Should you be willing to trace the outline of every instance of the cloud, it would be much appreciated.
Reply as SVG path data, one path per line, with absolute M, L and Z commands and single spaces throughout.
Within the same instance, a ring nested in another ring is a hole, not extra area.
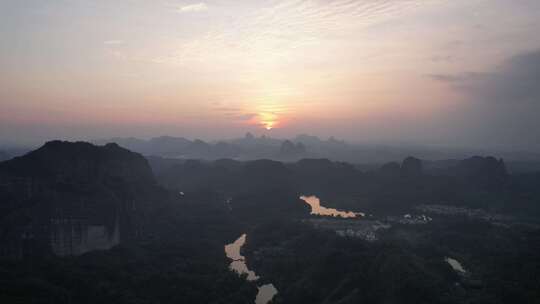
M 467 106 L 462 110 L 461 119 L 464 134 L 477 135 L 476 140 L 484 142 L 491 141 L 502 145 L 538 148 L 538 138 L 540 138 L 540 121 L 538 117 L 540 113 L 540 49 L 511 57 L 492 70 L 484 73 L 465 73 L 454 75 L 446 75 L 442 74 L 428 75 L 434 80 L 449 84 L 452 88 L 463 95 Z
M 462 77 L 458 75 L 440 74 L 428 74 L 427 77 L 437 81 L 451 83 L 458 83 L 462 81 Z
M 225 116 L 227 119 L 235 121 L 248 121 L 258 116 L 258 114 L 256 113 L 245 113 L 241 108 L 233 107 L 227 107 L 219 106 L 214 108 L 213 109 L 213 110 L 221 115 Z
M 275 62 L 286 62 L 284 59 L 305 58 L 307 51 L 316 49 L 327 42 L 328 47 L 335 45 L 336 41 L 345 37 L 356 37 L 360 31 L 406 14 L 416 8 L 428 5 L 426 1 L 412 0 L 367 0 L 363 1 L 343 0 L 309 1 L 299 0 L 273 1 L 231 12 L 233 19 L 227 19 L 227 24 L 216 24 L 202 35 L 177 44 L 170 53 L 157 57 L 154 61 L 165 64 L 186 65 L 190 63 L 211 63 L 215 66 L 222 66 L 239 61 L 247 68 L 254 67 L 258 70 L 265 66 L 275 66 Z M 182 6 L 176 9 L 181 13 L 208 10 L 207 4 L 199 3 Z
M 451 84 L 456 89 L 466 93 L 469 97 L 480 100 L 491 102 L 510 104 L 523 103 L 540 104 L 540 50 L 517 55 L 506 60 L 497 68 L 491 71 L 484 73 L 464 73 L 455 75 L 445 74 L 430 74 L 429 77 L 437 81 L 445 82 Z
M 486 97 L 494 101 L 505 103 L 529 103 L 537 105 L 540 104 L 540 50 L 515 56 L 506 61 L 498 70 L 478 80 L 477 84 L 478 86 L 477 93 Z
M 200 3 L 190 4 L 181 6 L 176 10 L 181 13 L 198 12 L 204 11 L 208 10 L 208 5 L 202 2 Z
M 238 114 L 229 116 L 234 120 L 239 121 L 247 121 L 251 120 L 259 115 L 256 113 L 246 113 L 244 114 Z
M 451 85 L 454 89 L 462 91 L 466 91 L 468 90 L 483 79 L 485 79 L 488 74 L 484 73 L 470 72 L 465 73 L 457 74 L 456 75 L 450 74 L 431 74 L 425 75 L 433 80 Z
M 240 108 L 234 107 L 215 107 L 214 110 L 220 112 L 236 112 L 241 111 Z

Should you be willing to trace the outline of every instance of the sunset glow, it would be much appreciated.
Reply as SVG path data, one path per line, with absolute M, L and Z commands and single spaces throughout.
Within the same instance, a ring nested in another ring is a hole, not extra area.
M 288 303 L 332 304 L 347 303 L 540 303 L 540 39 L 540 0 L 0 0 L 0 259 L 0 303 L 234 303 L 255 304 Z
M 278 122 L 278 118 L 276 114 L 274 113 L 273 113 L 264 112 L 259 114 L 260 120 L 260 124 L 267 130 L 271 130 L 277 126 Z
M 485 133 L 504 134 L 508 142 L 532 142 L 502 126 L 510 124 L 500 117 L 510 109 L 500 107 L 489 119 L 482 119 L 484 102 L 502 94 L 491 92 L 476 97 L 473 93 L 500 85 L 482 82 L 497 79 L 498 69 L 514 58 L 540 49 L 540 40 L 523 37 L 535 37 L 540 24 L 536 14 L 540 9 L 537 1 L 472 0 L 436 1 L 315 0 L 205 1 L 136 1 L 37 1 L 34 6 L 11 0 L 0 11 L 2 43 L 0 47 L 0 135 L 13 140 L 23 137 L 38 142 L 57 134 L 81 138 L 140 135 L 149 137 L 165 134 L 188 135 L 203 138 L 232 137 L 250 131 L 255 133 L 273 129 L 274 135 L 285 137 L 306 133 L 366 141 L 407 141 L 434 143 L 447 139 L 464 144 L 489 144 Z M 514 118 L 528 130 L 523 117 L 535 112 L 515 108 Z M 479 87 L 464 90 L 467 85 Z

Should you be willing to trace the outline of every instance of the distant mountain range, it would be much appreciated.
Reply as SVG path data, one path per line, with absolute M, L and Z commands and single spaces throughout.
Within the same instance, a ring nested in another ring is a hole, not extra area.
M 343 161 L 358 164 L 381 164 L 402 159 L 410 155 L 414 155 L 423 160 L 436 160 L 461 159 L 477 155 L 491 154 L 506 160 L 509 167 L 513 167 L 512 161 L 516 160 L 529 162 L 525 164 L 517 164 L 518 169 L 530 167 L 532 162 L 540 161 L 540 153 L 518 152 L 488 151 L 469 149 L 456 149 L 440 147 L 405 145 L 384 145 L 351 143 L 331 137 L 325 140 L 315 136 L 302 134 L 290 139 L 279 139 L 263 136 L 257 137 L 248 132 L 244 137 L 234 139 L 214 141 L 192 140 L 182 137 L 162 136 L 145 140 L 137 138 L 115 138 L 93 141 L 101 145 L 112 142 L 116 143 L 123 147 L 147 156 L 158 156 L 167 158 L 213 160 L 227 158 L 239 160 L 272 159 L 282 161 L 294 161 L 304 158 L 327 158 L 334 161 Z
M 116 143 L 130 150 L 135 151 L 148 156 L 158 156 L 170 158 L 187 159 L 198 159 L 213 160 L 225 158 L 240 160 L 267 159 L 290 160 L 294 160 L 310 156 L 322 146 L 327 143 L 315 137 L 316 141 L 314 141 L 310 138 L 299 137 L 293 140 L 284 140 L 276 139 L 264 136 L 258 137 L 253 136 L 251 133 L 247 133 L 245 137 L 237 139 L 208 142 L 199 139 L 191 140 L 181 137 L 162 136 L 146 140 L 135 138 L 113 138 L 105 140 L 95 141 L 96 144 L 105 144 L 111 142 Z M 302 139 L 307 139 L 313 149 L 311 152 L 306 149 Z
M 61 256 L 78 255 L 98 249 L 108 249 L 118 244 L 154 239 L 158 232 L 173 226 L 167 216 L 185 193 L 203 193 L 220 196 L 220 207 L 224 197 L 235 197 L 234 209 L 240 216 L 294 214 L 307 214 L 303 204 L 291 204 L 290 198 L 296 199 L 300 193 L 317 193 L 340 208 L 378 212 L 401 212 L 421 203 L 444 203 L 503 210 L 514 210 L 538 214 L 539 210 L 534 201 L 538 194 L 538 173 L 517 175 L 509 174 L 502 159 L 477 156 L 455 161 L 428 162 L 414 157 L 407 157 L 401 162 L 390 162 L 369 171 L 348 163 L 331 161 L 327 159 L 305 159 L 295 162 L 280 162 L 272 160 L 239 161 L 228 159 L 212 161 L 146 157 L 112 143 L 97 147 L 91 143 L 52 141 L 32 152 L 0 163 L 0 257 L 18 257 L 35 254 L 49 253 Z M 303 143 L 289 141 L 281 142 L 268 138 L 253 138 L 249 136 L 230 145 L 254 145 L 258 142 L 272 143 L 282 157 L 299 157 L 306 152 Z M 201 149 L 220 145 L 172 138 L 160 138 L 149 142 L 160 143 L 162 148 L 171 143 L 185 143 L 186 149 Z M 328 141 L 320 145 L 338 146 L 347 144 Z M 284 195 L 277 200 L 275 194 Z

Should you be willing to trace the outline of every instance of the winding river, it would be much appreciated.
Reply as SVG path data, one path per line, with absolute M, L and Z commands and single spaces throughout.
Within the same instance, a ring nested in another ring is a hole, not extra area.
M 247 266 L 245 257 L 241 255 L 241 248 L 246 242 L 247 234 L 243 234 L 232 243 L 225 245 L 224 249 L 227 257 L 232 261 L 229 267 L 232 270 L 240 274 L 247 274 L 247 281 L 257 281 L 259 278 L 254 271 L 250 270 Z M 348 218 L 353 218 L 365 216 L 362 212 L 342 211 L 332 208 L 328 208 L 321 205 L 320 199 L 316 196 L 301 196 L 300 199 L 301 199 L 311 206 L 311 214 L 326 216 Z M 258 293 L 255 300 L 255 304 L 268 304 L 278 292 L 278 291 L 273 284 L 258 285 Z M 226 203 L 231 210 L 230 203 L 231 199 L 228 199 Z
M 257 281 L 259 278 L 254 271 L 248 269 L 245 257 L 241 255 L 241 247 L 245 244 L 247 236 L 246 234 L 242 234 L 239 238 L 232 243 L 225 246 L 225 252 L 227 257 L 232 260 L 230 265 L 230 269 L 240 274 L 247 274 L 247 281 Z M 265 304 L 271 301 L 278 292 L 276 288 L 271 284 L 266 284 L 258 287 L 258 293 L 255 300 L 255 304 Z
M 360 212 L 346 211 L 342 211 L 332 208 L 328 208 L 321 205 L 320 199 L 316 196 L 312 195 L 313 196 L 300 196 L 300 199 L 304 201 L 311 206 L 311 214 L 336 217 L 349 218 L 363 217 L 365 214 Z
M 241 255 L 241 248 L 246 243 L 247 235 L 243 234 L 232 243 L 225 245 L 224 249 L 227 257 L 232 260 L 231 261 L 229 268 L 234 271 L 240 274 L 247 274 L 247 281 L 257 281 L 259 278 L 254 271 L 250 270 L 247 266 L 245 257 Z M 311 214 L 316 215 L 332 217 L 350 218 L 365 217 L 365 214 L 361 212 L 343 211 L 336 209 L 322 206 L 319 198 L 313 195 L 309 196 L 303 195 L 299 198 L 311 207 Z M 278 292 L 278 291 L 273 284 L 266 284 L 262 285 L 258 285 L 258 293 L 255 300 L 255 304 L 266 304 L 270 302 Z M 445 261 L 457 272 L 463 275 L 467 273 L 467 272 L 457 260 L 449 257 L 445 257 Z M 231 210 L 230 203 L 231 199 L 228 199 L 226 203 Z M 410 220 L 411 216 L 407 214 L 403 217 Z M 425 222 L 427 217 L 423 216 Z

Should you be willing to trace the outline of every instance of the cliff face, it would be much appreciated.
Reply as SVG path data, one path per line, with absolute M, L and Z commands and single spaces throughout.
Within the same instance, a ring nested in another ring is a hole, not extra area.
M 53 253 L 59 255 L 76 255 L 96 249 L 107 249 L 117 244 L 135 238 L 140 229 L 135 222 L 135 210 L 146 203 L 155 187 L 154 177 L 146 160 L 140 155 L 119 147 L 115 144 L 97 146 L 81 142 L 76 143 L 53 141 L 34 151 L 20 157 L 0 163 L 0 239 L 3 245 L 0 255 L 17 257 L 34 254 Z

